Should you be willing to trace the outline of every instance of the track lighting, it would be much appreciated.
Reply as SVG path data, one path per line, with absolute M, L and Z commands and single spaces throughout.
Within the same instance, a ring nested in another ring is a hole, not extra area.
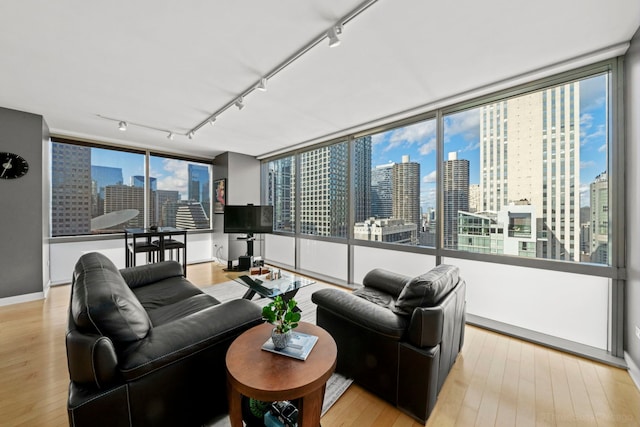
M 299 59 L 308 52 L 328 38 L 330 47 L 338 46 L 341 41 L 339 36 L 342 34 L 344 26 L 348 24 L 375 3 L 379 0 L 365 0 L 339 19 L 328 29 L 318 33 L 313 39 L 285 59 L 268 72 L 260 72 L 261 77 L 257 82 L 253 81 L 252 85 L 247 88 L 236 98 L 230 97 L 226 103 L 191 129 L 191 133 L 199 130 L 208 123 L 212 125 L 217 117 L 235 105 L 240 110 L 244 108 L 243 96 L 246 96 L 257 90 L 266 91 L 267 80 L 272 80 L 276 75 Z
M 329 39 L 329 47 L 334 47 L 339 45 L 341 41 L 340 40 L 338 36 L 338 35 L 342 33 L 342 27 L 343 26 L 339 25 L 338 26 L 334 26 L 329 29 L 327 33 L 327 35 Z
M 167 137 L 169 140 L 173 140 L 174 139 L 174 135 L 173 132 L 169 132 L 167 136 Z
M 217 118 L 213 117 L 209 119 L 209 124 L 212 126 L 214 126 L 216 119 Z
M 120 121 L 119 123 L 119 127 L 118 127 L 120 131 L 126 131 L 127 129 L 127 123 L 123 121 Z
M 188 138 L 190 139 L 194 139 L 193 138 L 195 134 L 193 131 L 190 131 L 188 134 Z

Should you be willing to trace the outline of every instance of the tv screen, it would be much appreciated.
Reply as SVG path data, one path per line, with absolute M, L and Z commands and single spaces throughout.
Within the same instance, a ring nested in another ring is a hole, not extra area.
M 273 230 L 273 206 L 267 205 L 226 205 L 224 208 L 224 233 L 271 233 Z

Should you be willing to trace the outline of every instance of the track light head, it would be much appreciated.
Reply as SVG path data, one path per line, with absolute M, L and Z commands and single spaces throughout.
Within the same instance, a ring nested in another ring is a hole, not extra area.
M 120 121 L 118 127 L 120 131 L 126 131 L 127 129 L 127 123 L 123 121 Z
M 167 139 L 172 140 L 174 139 L 174 135 L 173 132 L 169 132 L 167 136 Z
M 327 35 L 329 39 L 329 47 L 334 47 L 339 45 L 341 41 L 337 35 L 342 34 L 342 27 L 341 25 L 337 25 L 332 27 L 328 30 Z
M 267 90 L 266 86 L 267 80 L 266 78 L 261 78 L 257 86 L 256 85 L 256 89 L 261 91 L 265 91 Z
M 235 103 L 235 106 L 240 110 L 244 108 L 244 104 L 243 97 L 238 97 Z
M 215 117 L 213 117 L 208 120 L 208 121 L 211 126 L 214 126 L 215 122 L 218 119 Z
M 188 138 L 191 139 L 193 139 L 195 135 L 196 134 L 192 131 L 191 130 L 188 134 Z

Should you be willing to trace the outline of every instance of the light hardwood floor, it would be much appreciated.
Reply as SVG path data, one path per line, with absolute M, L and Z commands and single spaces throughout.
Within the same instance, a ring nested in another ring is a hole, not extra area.
M 436 407 L 426 426 L 640 426 L 640 394 L 626 371 L 590 361 L 467 325 L 464 348 L 440 393 Z M 53 287 L 46 300 L 0 307 L 0 426 L 68 426 L 66 411 L 68 379 L 64 339 L 70 286 Z M 352 385 L 322 419 L 322 426 L 375 426 L 416 427 L 420 424 L 356 385 Z M 202 286 L 228 281 L 219 264 L 207 263 L 188 266 L 188 278 L 197 285 Z

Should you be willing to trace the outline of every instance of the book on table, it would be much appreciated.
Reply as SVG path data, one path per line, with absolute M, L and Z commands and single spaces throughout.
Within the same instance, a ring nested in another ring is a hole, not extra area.
M 271 337 L 266 341 L 262 347 L 263 350 L 269 351 L 274 353 L 283 355 L 301 360 L 306 360 L 309 354 L 318 340 L 317 336 L 299 332 L 292 331 L 290 340 L 287 346 L 282 349 L 275 349 Z

